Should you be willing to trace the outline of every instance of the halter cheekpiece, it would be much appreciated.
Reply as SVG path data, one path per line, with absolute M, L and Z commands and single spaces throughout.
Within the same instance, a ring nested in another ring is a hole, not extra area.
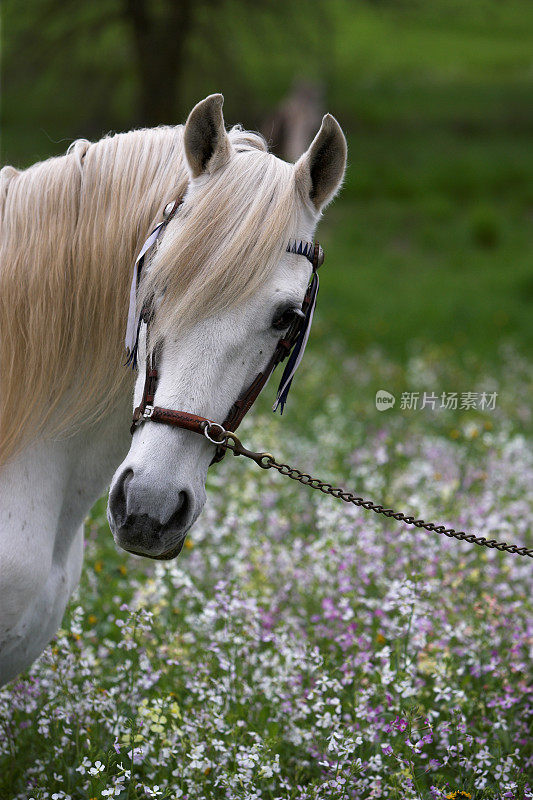
M 222 425 L 206 418 L 187 412 L 153 406 L 158 377 L 157 364 L 161 346 L 157 345 L 147 357 L 144 388 L 141 402 L 134 412 L 131 433 L 146 420 L 184 428 L 207 436 L 215 444 L 219 443 L 208 434 L 215 428 L 234 432 L 253 404 L 278 364 L 288 358 L 279 386 L 273 409 L 283 411 L 294 375 L 302 359 L 310 332 L 319 286 L 318 269 L 324 261 L 324 253 L 318 242 L 306 242 L 290 239 L 285 251 L 306 257 L 312 265 L 312 273 L 302 305 L 301 314 L 297 315 L 286 332 L 279 340 L 273 354 L 264 371 L 259 373 L 249 387 L 243 391 L 231 408 Z M 148 331 L 153 314 L 152 308 L 144 307 L 137 317 L 137 293 L 146 256 L 152 248 L 160 239 L 167 225 L 177 212 L 183 201 L 179 199 L 165 207 L 162 221 L 152 231 L 143 245 L 135 262 L 130 291 L 130 299 L 125 343 L 127 355 L 127 364 L 135 368 L 137 364 L 138 344 L 141 325 L 145 323 Z M 222 459 L 226 451 L 219 446 L 212 463 Z

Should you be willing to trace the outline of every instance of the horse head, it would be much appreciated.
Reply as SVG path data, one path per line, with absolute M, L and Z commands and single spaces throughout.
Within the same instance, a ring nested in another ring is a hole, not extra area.
M 151 319 L 148 338 L 145 326 L 139 326 L 139 373 L 135 389 L 134 406 L 138 406 L 143 396 L 146 356 L 158 350 L 158 379 L 154 402 L 161 407 L 184 410 L 214 420 L 223 421 L 240 394 L 268 364 L 283 332 L 288 330 L 300 312 L 312 269 L 309 259 L 286 249 L 289 239 L 310 241 L 324 206 L 333 198 L 343 179 L 346 161 L 346 142 L 340 126 L 331 115 L 326 115 L 314 140 L 296 164 L 287 164 L 269 153 L 262 138 L 236 127 L 227 132 L 224 124 L 221 95 L 212 95 L 195 106 L 181 132 L 189 182 L 178 211 L 172 215 L 146 265 L 139 286 L 138 308 L 144 308 Z M 130 552 L 158 559 L 169 559 L 180 553 L 186 534 L 199 515 L 206 500 L 205 483 L 215 446 L 206 439 L 182 428 L 147 423 L 135 428 L 128 454 L 113 476 L 107 515 L 116 543 Z

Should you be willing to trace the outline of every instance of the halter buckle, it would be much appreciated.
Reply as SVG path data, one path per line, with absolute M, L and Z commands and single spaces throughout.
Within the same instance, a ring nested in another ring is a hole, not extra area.
M 206 421 L 203 430 L 204 436 L 212 443 L 216 445 L 222 445 L 226 440 L 226 431 L 224 427 L 220 424 L 215 422 Z M 213 428 L 217 428 L 220 433 L 220 439 L 214 439 L 210 434 Z
M 147 405 L 144 410 L 142 415 L 143 419 L 150 419 L 152 416 L 154 411 L 154 407 L 151 405 Z

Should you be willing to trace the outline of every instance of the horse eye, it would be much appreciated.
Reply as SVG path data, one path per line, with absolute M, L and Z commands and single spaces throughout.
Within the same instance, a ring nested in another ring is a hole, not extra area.
M 277 312 L 272 322 L 272 327 L 276 330 L 284 330 L 290 327 L 298 317 L 303 318 L 305 314 L 298 308 L 288 308 Z

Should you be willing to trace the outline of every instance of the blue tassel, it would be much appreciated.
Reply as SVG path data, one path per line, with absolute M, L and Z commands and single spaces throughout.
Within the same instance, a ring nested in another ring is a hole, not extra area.
M 309 288 L 310 296 L 309 302 L 301 328 L 282 375 L 278 389 L 276 400 L 273 406 L 273 411 L 279 410 L 282 415 L 285 406 L 295 373 L 303 356 L 309 335 L 317 298 L 319 285 L 319 281 L 317 273 L 313 272 L 311 283 Z

